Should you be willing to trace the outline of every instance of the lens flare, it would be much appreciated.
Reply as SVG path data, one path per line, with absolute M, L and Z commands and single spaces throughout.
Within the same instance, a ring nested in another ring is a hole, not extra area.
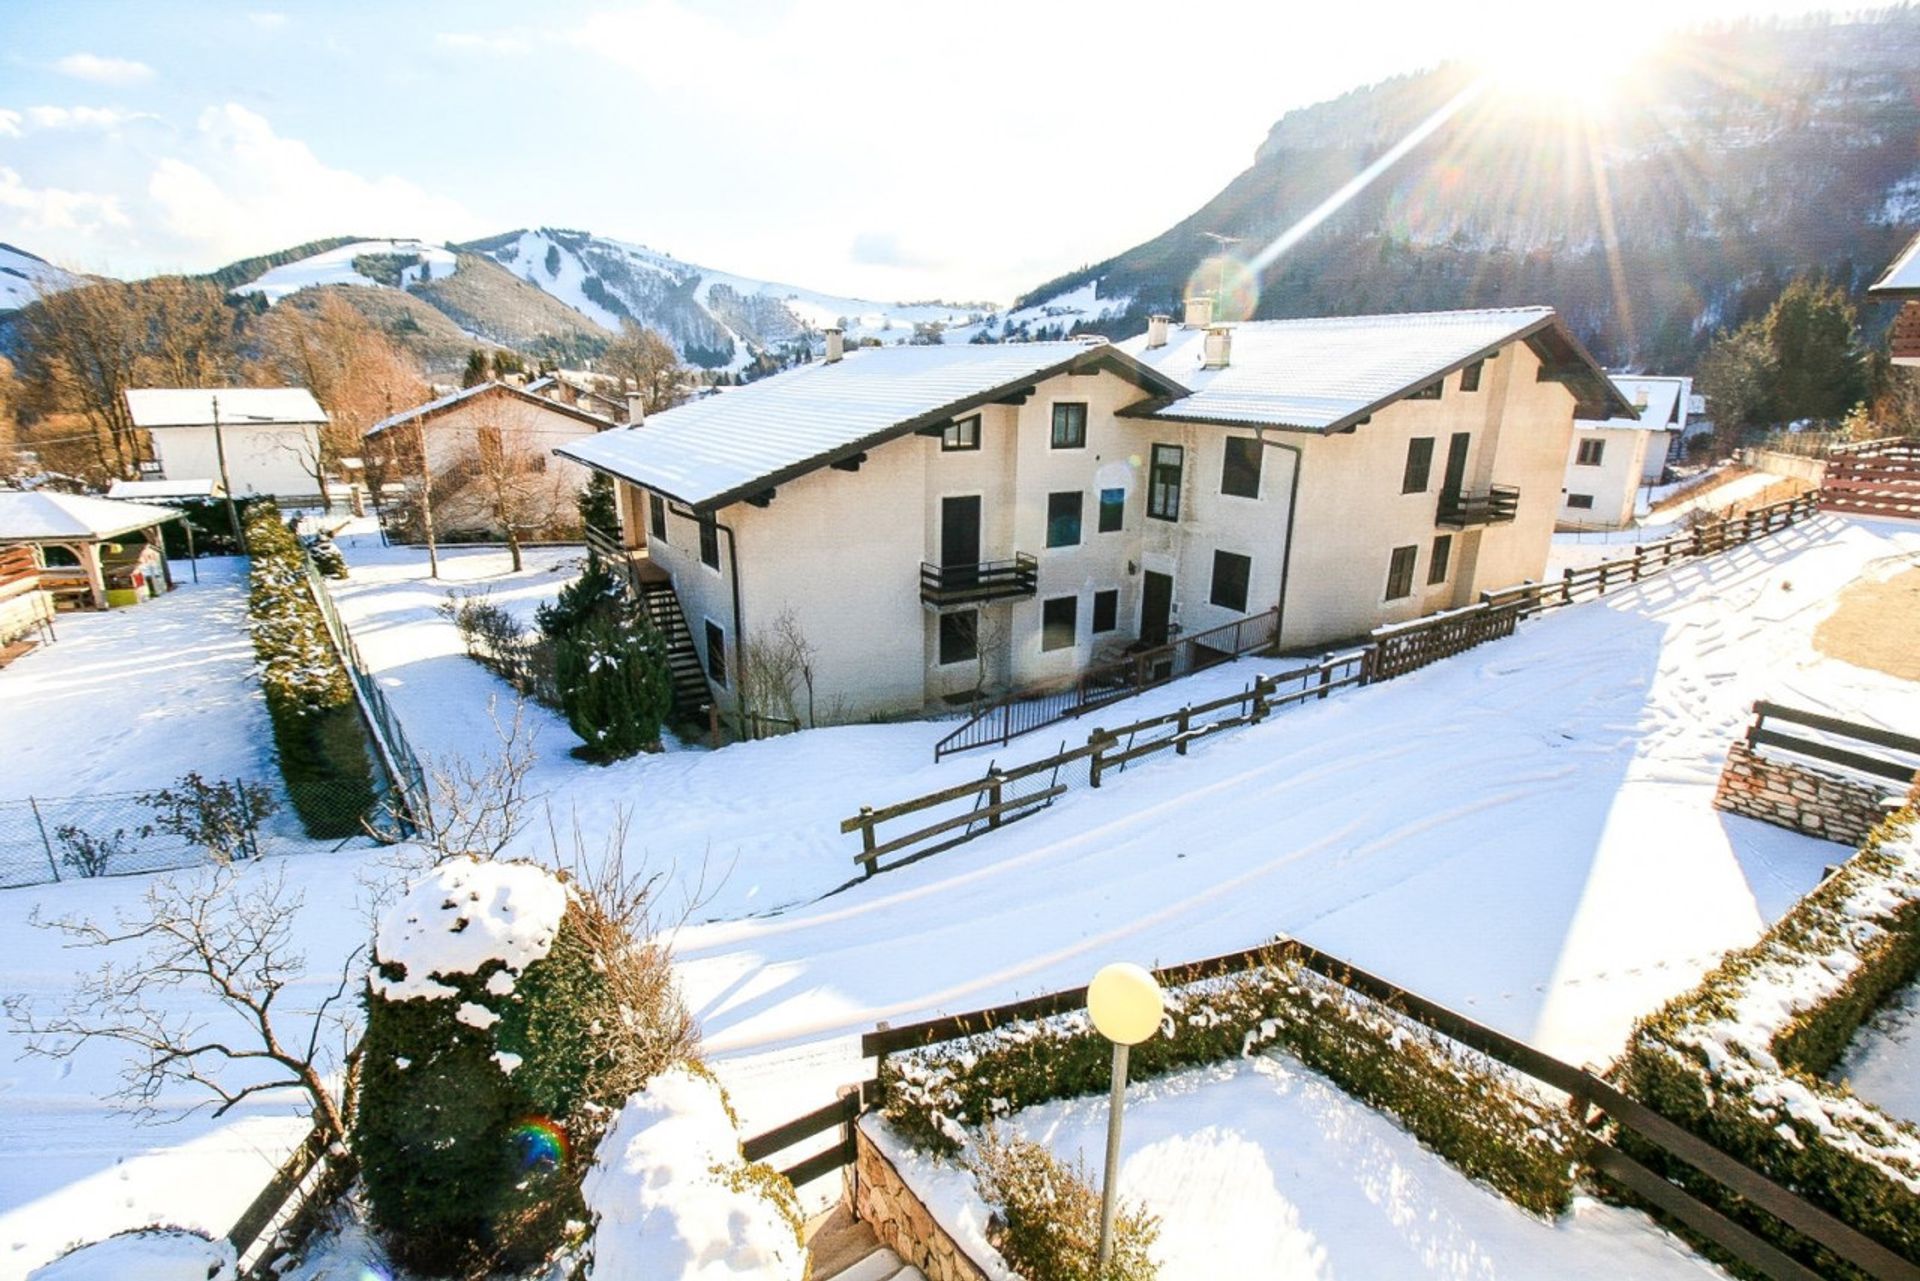
M 542 1116 L 530 1116 L 520 1119 L 513 1132 L 513 1139 L 523 1168 L 528 1169 L 565 1167 L 570 1153 L 570 1145 L 564 1128 L 557 1122 Z

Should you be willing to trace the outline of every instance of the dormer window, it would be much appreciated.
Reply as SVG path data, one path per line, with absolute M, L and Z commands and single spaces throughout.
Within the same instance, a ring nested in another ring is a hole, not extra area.
M 1441 400 L 1444 380 L 1435 380 L 1435 381 L 1408 394 L 1407 400 Z
M 1461 373 L 1460 388 L 1461 392 L 1475 392 L 1479 390 L 1483 364 L 1482 360 L 1475 360 L 1462 368 Z
M 980 447 L 980 435 L 981 415 L 975 414 L 948 424 L 942 436 L 942 452 L 978 451 Z

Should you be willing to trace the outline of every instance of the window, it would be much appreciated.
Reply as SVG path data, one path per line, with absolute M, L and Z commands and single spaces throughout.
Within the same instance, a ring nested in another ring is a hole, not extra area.
M 1101 490 L 1099 496 L 1098 531 L 1102 533 L 1121 531 L 1123 527 L 1125 499 L 1125 488 L 1107 488 Z
M 1427 581 L 1428 585 L 1436 585 L 1444 583 L 1448 576 L 1450 565 L 1451 535 L 1439 535 L 1433 540 Z
M 1594 505 L 1594 496 L 1589 494 L 1571 494 L 1567 495 L 1566 504 L 1570 509 L 1591 509 Z
M 1091 631 L 1096 634 L 1113 631 L 1117 628 L 1118 605 L 1119 593 L 1116 588 L 1094 592 Z
M 1258 499 L 1259 495 L 1262 459 L 1262 447 L 1256 439 L 1243 437 L 1228 437 L 1225 442 L 1221 489 L 1221 494 Z
M 699 519 L 700 558 L 705 565 L 718 569 L 720 564 L 717 522 L 713 514 L 703 514 Z
M 653 539 L 662 542 L 667 542 L 667 531 L 666 506 L 663 498 L 658 494 L 649 493 L 648 499 L 650 531 Z
M 1179 520 L 1184 447 L 1157 444 L 1152 447 L 1147 515 L 1153 518 L 1170 521 Z
M 980 434 L 981 416 L 976 414 L 953 422 L 946 426 L 942 439 L 943 452 L 977 451 L 980 447 Z
M 1442 396 L 1444 379 L 1439 379 L 1409 394 L 1407 400 L 1439 400 Z
M 1045 546 L 1052 548 L 1078 545 L 1081 541 L 1083 494 L 1079 491 L 1049 493 L 1048 501 L 1048 514 Z
M 1076 643 L 1077 627 L 1077 596 L 1067 596 L 1049 599 L 1043 602 L 1041 647 L 1044 652 L 1072 647 Z
M 1600 439 L 1584 439 L 1579 441 L 1576 464 L 1586 466 L 1600 466 L 1603 457 L 1605 441 Z
M 1213 604 L 1239 612 L 1245 612 L 1251 565 L 1251 558 L 1244 555 L 1217 550 L 1214 555 L 1210 600 Z
M 1055 403 L 1052 408 L 1051 447 L 1056 449 L 1081 448 L 1086 444 L 1087 405 L 1083 403 Z
M 1465 392 L 1475 392 L 1479 390 L 1483 361 L 1476 360 L 1462 368 L 1461 374 L 1460 391 Z
M 707 673 L 715 685 L 724 688 L 727 684 L 727 664 L 724 631 L 715 623 L 709 619 L 704 621 Z
M 978 612 L 970 610 L 939 615 L 938 663 L 944 665 L 973 661 L 978 656 Z
M 48 568 L 81 568 L 82 563 L 78 555 L 69 547 L 56 544 L 42 544 L 41 549 L 42 564 Z
M 1410 440 L 1403 478 L 1403 493 L 1424 493 L 1428 487 L 1435 442 L 1432 437 L 1418 437 Z
M 1417 554 L 1417 546 L 1409 545 L 1392 550 L 1386 593 L 1386 600 L 1400 599 L 1410 595 Z

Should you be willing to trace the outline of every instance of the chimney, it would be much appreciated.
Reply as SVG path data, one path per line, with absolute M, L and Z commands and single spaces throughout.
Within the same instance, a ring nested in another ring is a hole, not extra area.
M 1210 297 L 1189 297 L 1185 301 L 1185 312 L 1183 320 L 1183 329 L 1204 329 L 1210 326 L 1213 314 L 1214 300 Z
M 1203 367 L 1207 369 L 1224 369 L 1230 364 L 1231 328 L 1225 324 L 1208 326 L 1205 334 Z
M 843 358 L 844 344 L 843 330 L 838 327 L 829 327 L 824 330 L 825 338 L 825 362 L 830 364 L 839 362 Z
M 1146 347 L 1151 350 L 1163 347 L 1168 343 L 1170 316 L 1163 314 L 1154 314 L 1149 317 Z
M 625 393 L 626 423 L 631 426 L 640 426 L 645 424 L 645 408 L 643 395 L 637 391 L 629 390 Z

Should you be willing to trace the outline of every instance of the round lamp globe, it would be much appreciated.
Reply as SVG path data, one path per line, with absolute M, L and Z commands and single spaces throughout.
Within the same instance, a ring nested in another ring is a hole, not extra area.
M 1133 1045 L 1149 1039 L 1160 1026 L 1163 1010 L 1162 991 L 1150 972 L 1135 964 L 1122 962 L 1107 965 L 1096 974 L 1088 988 L 1088 1009 L 1095 1027 L 1104 1037 L 1118 1044 Z

